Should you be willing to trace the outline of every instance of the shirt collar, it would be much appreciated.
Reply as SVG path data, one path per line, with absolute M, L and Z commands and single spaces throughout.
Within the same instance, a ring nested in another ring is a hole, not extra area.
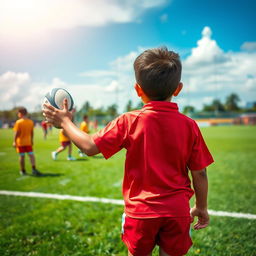
M 171 110 L 178 111 L 178 107 L 177 103 L 164 101 L 151 101 L 146 104 L 145 104 L 143 108 L 155 110 L 163 110 L 167 111 Z

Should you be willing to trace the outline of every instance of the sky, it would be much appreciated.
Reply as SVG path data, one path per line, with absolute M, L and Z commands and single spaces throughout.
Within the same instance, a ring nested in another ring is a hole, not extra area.
M 135 83 L 133 65 L 135 58 L 146 49 L 165 46 L 179 54 L 183 63 L 182 81 L 184 85 L 182 92 L 173 101 L 178 103 L 181 109 L 190 104 L 199 110 L 205 104 L 210 104 L 213 99 L 218 99 L 224 102 L 226 97 L 232 93 L 238 94 L 241 100 L 239 105 L 244 106 L 248 102 L 256 101 L 256 0 L 225 0 L 221 1 L 211 0 L 93 0 L 0 0 L 0 109 L 5 110 L 17 106 L 25 106 L 30 111 L 39 110 L 45 94 L 52 88 L 61 87 L 66 89 L 72 94 L 77 110 L 88 100 L 93 107 L 105 107 L 116 103 L 120 113 L 124 111 L 128 100 L 132 100 L 134 106 L 140 102 L 133 87 Z

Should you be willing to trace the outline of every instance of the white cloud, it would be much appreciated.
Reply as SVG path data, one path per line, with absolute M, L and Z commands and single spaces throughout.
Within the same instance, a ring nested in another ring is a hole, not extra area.
M 256 51 L 256 42 L 244 42 L 241 47 L 242 50 L 249 51 Z
M 86 77 L 92 77 L 96 78 L 103 77 L 110 77 L 118 75 L 116 71 L 102 70 L 88 70 L 90 71 L 83 72 L 79 74 L 79 76 Z
M 9 71 L 0 76 L 0 94 L 1 98 L 0 107 L 2 109 L 9 109 L 15 106 L 24 106 L 28 108 L 33 110 L 37 107 L 41 105 L 44 96 L 51 88 L 58 87 L 62 87 L 66 84 L 57 78 L 54 78 L 50 84 L 46 83 L 39 83 L 32 80 L 31 76 L 27 73 L 17 73 Z
M 124 56 L 119 57 L 110 63 L 112 68 L 118 72 L 124 72 L 133 70 L 133 63 L 139 52 L 133 51 L 128 54 Z
M 127 0 L 122 2 L 126 2 L 131 4 L 135 3 L 144 8 L 151 8 L 163 5 L 171 1 L 161 0 L 139 0 L 141 1 L 135 0 Z
M 113 92 L 117 92 L 121 90 L 121 87 L 119 83 L 117 82 L 119 81 L 114 80 L 103 90 L 106 92 L 111 92 L 109 93 Z
M 21 0 L 2 0 L 0 3 L 0 30 L 2 34 L 13 35 L 17 34 L 27 36 L 39 32 L 55 29 L 70 29 L 83 26 L 103 26 L 112 23 L 123 23 L 135 21 L 145 11 L 150 8 L 161 6 L 169 2 L 168 0 L 145 0 L 141 1 L 133 0 L 127 0 L 123 1 L 119 0 L 96 0 L 92 1 L 84 0 Z
M 212 32 L 210 28 L 206 26 L 203 30 L 202 33 L 202 37 L 197 43 L 197 47 L 193 48 L 192 49 L 192 53 L 186 60 L 186 64 L 188 67 L 192 67 L 196 65 L 209 64 L 207 63 L 216 62 L 222 62 L 226 60 L 225 56 L 223 53 L 222 49 L 218 46 L 216 41 L 212 39 L 211 38 Z
M 233 93 L 237 93 L 243 102 L 256 100 L 256 52 L 224 52 L 218 45 L 216 41 L 211 38 L 212 33 L 210 28 L 205 28 L 202 33 L 202 37 L 198 42 L 197 46 L 193 48 L 190 55 L 183 60 L 183 69 L 182 80 L 184 84 L 183 90 L 179 96 L 173 100 L 180 104 L 180 109 L 189 104 L 194 106 L 199 110 L 204 103 L 209 103 L 212 99 L 217 98 L 223 101 L 228 94 Z M 53 78 L 50 83 L 34 81 L 30 74 L 24 73 L 6 72 L 0 76 L 0 92 L 1 96 L 0 109 L 7 109 L 14 105 L 25 105 L 28 109 L 32 109 L 40 103 L 47 91 L 54 87 L 64 87 L 70 92 L 74 99 L 76 105 L 79 109 L 85 101 L 89 101 L 94 107 L 107 106 L 115 103 L 119 105 L 121 112 L 129 99 L 136 105 L 140 100 L 137 96 L 133 87 L 135 81 L 133 67 L 133 63 L 137 55 L 145 49 L 139 48 L 113 60 L 105 70 L 89 70 L 79 75 L 84 77 L 85 82 L 81 84 L 68 84 L 60 78 Z
M 244 88 L 245 91 L 248 91 L 253 93 L 253 91 L 255 96 L 256 90 L 256 77 L 249 77 L 246 81 Z
M 224 52 L 218 45 L 216 41 L 211 38 L 212 32 L 209 27 L 205 27 L 202 32 L 202 38 L 197 43 L 197 47 L 193 48 L 191 54 L 183 62 L 183 74 L 182 78 L 184 82 L 184 90 L 181 96 L 187 98 L 187 103 L 191 104 L 193 98 L 196 99 L 195 105 L 198 109 L 205 103 L 203 99 L 208 99 L 209 97 L 218 98 L 223 101 L 228 94 L 232 93 L 236 93 L 245 101 L 251 101 L 256 99 L 256 84 L 255 80 L 256 74 L 256 52 Z
M 16 73 L 9 71 L 0 76 L 0 82 L 1 100 L 2 102 L 6 103 L 9 101 L 13 103 L 13 102 L 17 101 L 21 98 L 23 98 L 26 96 L 27 92 L 26 88 L 30 82 L 30 75 L 27 73 Z
M 206 28 L 205 26 L 202 32 L 202 36 L 207 38 L 211 38 L 212 32 L 210 28 L 211 27 L 206 26 Z

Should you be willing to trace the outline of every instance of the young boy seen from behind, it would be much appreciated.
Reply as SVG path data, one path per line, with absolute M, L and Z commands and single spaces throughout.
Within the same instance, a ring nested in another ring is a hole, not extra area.
M 122 238 L 128 249 L 128 255 L 137 255 L 142 256 L 150 255 L 156 244 L 160 245 L 160 255 L 180 256 L 186 254 L 192 244 L 189 232 L 191 221 L 196 215 L 199 219 L 193 228 L 198 229 L 206 227 L 210 221 L 207 210 L 207 202 L 208 182 L 205 168 L 213 162 L 212 157 L 207 148 L 196 122 L 179 112 L 177 104 L 171 102 L 172 97 L 178 95 L 182 88 L 181 77 L 181 63 L 178 54 L 164 48 L 148 49 L 137 57 L 134 63 L 136 81 L 135 88 L 137 94 L 145 104 L 142 109 L 125 113 L 108 124 L 104 129 L 93 135 L 81 133 L 71 121 L 71 114 L 67 109 L 67 100 L 63 110 L 59 110 L 49 105 L 44 109 L 44 114 L 51 123 L 58 127 L 62 127 L 74 143 L 84 152 L 88 155 L 94 155 L 101 152 L 106 159 L 110 157 L 123 148 L 127 149 L 125 164 L 125 168 L 123 184 L 123 195 L 125 204 L 122 228 Z M 189 170 L 191 171 L 196 200 L 194 207 L 190 210 L 189 201 L 194 192 L 191 187 L 191 182 L 188 174 Z

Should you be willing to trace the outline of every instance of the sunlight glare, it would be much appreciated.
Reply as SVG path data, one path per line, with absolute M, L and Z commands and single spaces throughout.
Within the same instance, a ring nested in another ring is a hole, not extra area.
M 40 34 L 51 28 L 51 18 L 52 12 L 49 12 L 50 6 L 50 1 L 46 0 L 45 1 L 37 0 L 4 0 L 0 2 L 0 34 L 5 36 L 12 37 L 28 37 L 33 36 L 36 34 Z

